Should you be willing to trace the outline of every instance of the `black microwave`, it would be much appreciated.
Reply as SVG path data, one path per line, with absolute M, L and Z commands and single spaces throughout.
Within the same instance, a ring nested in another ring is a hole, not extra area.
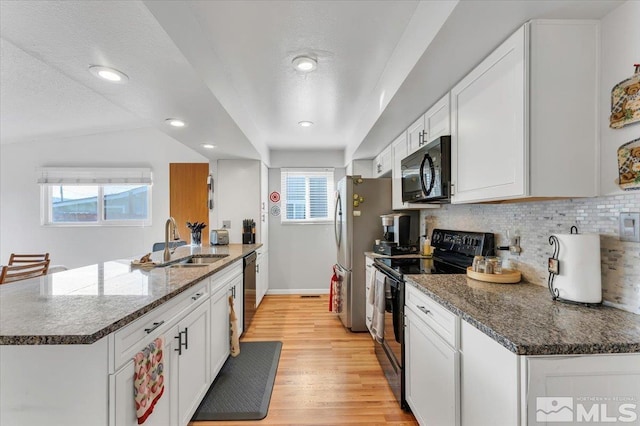
M 451 136 L 442 136 L 425 145 L 401 161 L 402 181 L 402 202 L 445 203 L 450 202 L 451 158 Z

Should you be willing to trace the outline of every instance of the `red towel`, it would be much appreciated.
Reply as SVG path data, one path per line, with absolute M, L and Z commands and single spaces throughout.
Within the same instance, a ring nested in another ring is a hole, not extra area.
M 143 424 L 153 411 L 155 405 L 162 395 L 164 390 L 163 359 L 164 337 L 160 337 L 156 339 L 134 357 L 134 394 L 138 424 Z

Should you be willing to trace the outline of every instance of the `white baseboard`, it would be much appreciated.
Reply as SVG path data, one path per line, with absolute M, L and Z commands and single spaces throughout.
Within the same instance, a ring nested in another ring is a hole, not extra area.
M 326 289 L 269 289 L 266 294 L 269 295 L 295 295 L 302 294 L 306 295 L 309 294 L 313 295 L 322 294 L 328 294 L 330 290 Z

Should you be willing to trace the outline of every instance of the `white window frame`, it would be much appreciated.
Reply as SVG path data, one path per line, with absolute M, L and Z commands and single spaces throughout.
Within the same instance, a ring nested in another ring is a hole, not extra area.
M 60 168 L 46 167 L 38 170 L 38 178 L 37 182 L 41 188 L 41 225 L 49 227 L 105 227 L 152 226 L 152 173 L 150 168 Z M 97 201 L 97 221 L 91 222 L 53 222 L 53 193 L 53 187 L 62 185 L 93 186 L 98 186 Z M 147 186 L 147 210 L 148 214 L 146 219 L 132 220 L 109 220 L 104 218 L 104 187 L 115 185 L 120 186 Z
M 281 224 L 289 225 L 292 224 L 324 224 L 333 223 L 334 218 L 332 217 L 335 198 L 335 183 L 334 168 L 281 168 L 281 215 L 280 213 Z M 306 207 L 305 211 L 310 214 L 310 202 L 308 180 L 309 177 L 327 177 L 327 218 L 288 219 L 286 210 L 287 200 L 286 178 L 289 176 L 298 176 L 305 177 L 307 182 L 305 194 Z

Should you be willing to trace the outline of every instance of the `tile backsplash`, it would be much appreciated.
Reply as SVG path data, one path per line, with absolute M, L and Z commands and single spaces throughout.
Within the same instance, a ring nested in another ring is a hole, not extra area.
M 547 286 L 547 260 L 553 251 L 548 241 L 552 233 L 569 233 L 571 226 L 577 226 L 580 233 L 599 233 L 601 240 L 601 259 L 603 298 L 607 304 L 628 311 L 640 314 L 640 243 L 623 242 L 619 240 L 619 212 L 640 212 L 640 193 L 625 193 L 625 194 L 601 197 L 499 204 L 444 205 L 441 209 L 421 210 L 421 224 L 427 223 L 430 232 L 434 228 L 489 232 L 495 233 L 497 246 L 507 245 L 506 230 L 518 231 L 521 237 L 522 254 L 516 255 L 505 252 L 498 252 L 500 256 L 522 272 L 525 280 L 543 286 Z

